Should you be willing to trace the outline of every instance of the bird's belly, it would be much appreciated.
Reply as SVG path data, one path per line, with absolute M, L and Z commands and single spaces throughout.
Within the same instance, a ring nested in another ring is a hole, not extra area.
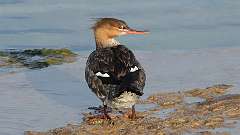
M 113 99 L 114 100 L 109 100 L 107 101 L 107 105 L 113 108 L 119 109 L 124 108 L 130 108 L 134 105 L 136 104 L 139 99 L 139 96 L 134 93 L 129 92 L 125 91 L 125 92 L 120 95 L 120 96 Z

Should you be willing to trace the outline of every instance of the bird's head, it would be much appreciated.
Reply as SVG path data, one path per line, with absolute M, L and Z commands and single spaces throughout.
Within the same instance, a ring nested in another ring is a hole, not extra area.
M 96 22 L 92 27 L 92 28 L 94 32 L 95 37 L 97 45 L 104 47 L 114 46 L 118 44 L 118 43 L 114 38 L 122 35 L 135 34 L 146 34 L 149 32 L 147 31 L 140 31 L 132 29 L 123 21 L 118 19 L 112 18 L 101 18 L 96 21 Z

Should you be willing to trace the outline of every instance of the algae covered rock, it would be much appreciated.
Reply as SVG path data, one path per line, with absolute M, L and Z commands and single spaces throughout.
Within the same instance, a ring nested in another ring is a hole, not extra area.
M 21 67 L 26 67 L 32 69 L 36 69 L 43 68 L 47 67 L 51 65 L 55 65 L 65 63 L 75 62 L 77 54 L 74 53 L 70 50 L 65 48 L 59 49 L 48 49 L 44 48 L 42 49 L 36 49 L 16 50 L 12 50 L 0 51 L 0 67 L 6 66 L 10 67 L 11 66 L 17 65 L 21 65 Z

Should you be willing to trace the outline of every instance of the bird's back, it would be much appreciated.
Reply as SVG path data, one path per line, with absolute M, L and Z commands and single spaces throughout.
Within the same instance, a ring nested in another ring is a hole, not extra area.
M 104 101 L 106 98 L 111 99 L 115 98 L 121 95 L 125 91 L 130 91 L 135 94 L 141 96 L 143 93 L 143 88 L 145 84 L 145 74 L 143 69 L 139 63 L 136 59 L 134 55 L 129 49 L 122 45 L 117 45 L 119 46 L 106 48 L 97 49 L 91 53 L 88 59 L 86 68 L 85 73 L 85 77 L 88 85 L 97 96 Z

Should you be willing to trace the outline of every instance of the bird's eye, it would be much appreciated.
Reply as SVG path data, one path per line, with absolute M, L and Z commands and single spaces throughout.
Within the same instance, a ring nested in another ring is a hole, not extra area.
M 122 25 L 118 28 L 120 29 L 124 29 L 126 28 Z

